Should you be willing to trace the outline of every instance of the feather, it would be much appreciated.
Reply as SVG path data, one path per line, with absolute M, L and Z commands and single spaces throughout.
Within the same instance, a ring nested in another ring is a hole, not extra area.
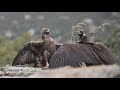
M 69 44 L 64 44 L 59 47 L 56 51 L 51 58 L 49 62 L 49 67 L 50 69 L 55 68 L 63 67 L 64 66 L 68 66 L 79 67 L 79 64 L 84 63 L 87 65 L 93 65 L 108 64 L 112 64 L 116 63 L 116 58 L 112 53 L 109 48 L 108 49 L 105 45 L 96 43 L 97 44 L 71 44 L 67 43 Z M 62 61 L 62 65 L 61 63 Z
M 50 61 L 48 60 L 52 57 L 51 56 L 48 52 L 49 51 L 44 51 L 44 47 L 42 46 L 44 46 L 43 42 L 39 42 L 31 41 L 26 44 L 24 46 L 18 53 L 15 57 L 13 61 L 12 66 L 20 65 L 31 64 L 35 64 L 36 67 L 36 64 L 41 64 L 39 63 L 44 64 L 41 66 L 45 66 L 47 61 L 48 62 Z M 62 45 L 54 44 L 56 45 L 56 49 L 57 49 Z
M 41 57 L 40 53 L 41 55 L 42 42 L 37 43 L 39 42 L 36 43 L 34 42 L 35 43 L 31 42 L 33 43 L 28 43 L 20 50 L 16 56 L 13 61 L 12 66 L 21 65 L 30 64 L 35 63 L 39 61 L 40 61 Z

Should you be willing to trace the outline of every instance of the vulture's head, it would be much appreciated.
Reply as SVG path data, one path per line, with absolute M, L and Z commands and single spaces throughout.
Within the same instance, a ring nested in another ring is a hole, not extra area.
M 85 31 L 80 30 L 82 31 L 78 31 L 77 34 L 79 35 L 83 35 L 83 32 Z
M 43 38 L 44 40 L 46 36 L 47 38 L 51 36 L 50 35 L 49 28 L 43 28 L 41 31 L 42 40 Z

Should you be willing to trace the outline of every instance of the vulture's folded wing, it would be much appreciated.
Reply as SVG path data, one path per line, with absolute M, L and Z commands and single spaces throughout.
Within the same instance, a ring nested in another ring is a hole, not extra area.
M 118 63 L 119 62 L 117 58 L 111 51 L 108 47 L 101 43 L 97 43 L 93 45 L 90 45 L 90 46 L 92 49 L 98 56 L 101 60 L 103 62 L 106 64 L 111 64 Z
M 63 44 L 63 45 L 59 47 L 55 53 L 53 55 L 50 60 L 49 64 L 49 68 L 56 68 L 60 67 L 67 66 L 79 67 L 81 63 L 85 62 L 86 63 L 90 64 L 91 63 L 97 63 L 93 61 L 92 61 L 90 57 L 89 56 L 91 55 L 88 55 L 84 52 L 90 53 L 90 52 L 86 47 L 86 45 L 82 44 Z
M 65 66 L 69 66 L 78 67 L 83 63 L 85 63 L 87 65 L 92 65 L 107 64 L 111 64 L 115 63 L 115 57 L 114 59 L 113 55 L 108 48 L 107 48 L 103 45 L 94 45 L 96 46 L 89 44 L 63 44 L 63 45 L 59 47 L 55 53 L 54 53 L 49 62 L 49 68 L 57 68 Z M 102 48 L 105 50 L 100 49 Z M 109 56 L 106 56 L 107 55 Z

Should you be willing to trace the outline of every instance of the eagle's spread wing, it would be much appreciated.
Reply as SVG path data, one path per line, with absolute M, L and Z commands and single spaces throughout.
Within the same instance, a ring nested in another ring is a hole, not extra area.
M 34 42 L 30 43 L 32 42 L 28 43 L 20 50 L 16 56 L 13 61 L 12 66 L 20 65 L 29 64 L 35 63 L 39 63 L 41 59 L 41 54 L 40 56 L 41 51 L 40 51 L 42 46 L 42 42 L 38 42 L 36 43 Z
M 108 48 L 101 44 L 97 44 L 93 45 L 89 44 L 63 44 L 63 45 L 59 47 L 55 53 L 54 53 L 49 62 L 49 68 L 57 68 L 65 66 L 69 66 L 78 67 L 82 64 L 80 63 L 85 63 L 87 65 L 92 65 L 107 64 L 112 64 L 116 62 L 116 59 Z

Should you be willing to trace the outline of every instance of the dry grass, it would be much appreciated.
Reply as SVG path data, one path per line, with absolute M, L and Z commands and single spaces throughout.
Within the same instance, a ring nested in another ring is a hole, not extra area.
M 107 23 L 104 23 L 102 24 L 95 29 L 91 30 L 90 30 L 93 34 L 93 35 L 90 40 L 90 42 L 94 42 L 95 36 L 97 32 L 98 32 L 103 28 L 105 28 L 105 26 L 109 26 L 111 24 Z
M 89 26 L 88 25 L 84 23 L 78 23 L 74 26 L 72 26 L 72 32 L 71 39 L 71 43 L 75 43 L 75 38 L 74 33 L 80 31 L 85 31 L 84 28 L 85 27 Z M 95 37 L 96 33 L 100 31 L 101 30 L 103 29 L 101 28 L 106 28 L 104 27 L 111 25 L 108 23 L 104 23 L 102 24 L 96 28 L 91 30 L 88 31 L 90 31 L 88 35 L 87 36 L 91 33 L 93 33 L 93 36 L 90 37 L 90 42 L 94 42 Z

